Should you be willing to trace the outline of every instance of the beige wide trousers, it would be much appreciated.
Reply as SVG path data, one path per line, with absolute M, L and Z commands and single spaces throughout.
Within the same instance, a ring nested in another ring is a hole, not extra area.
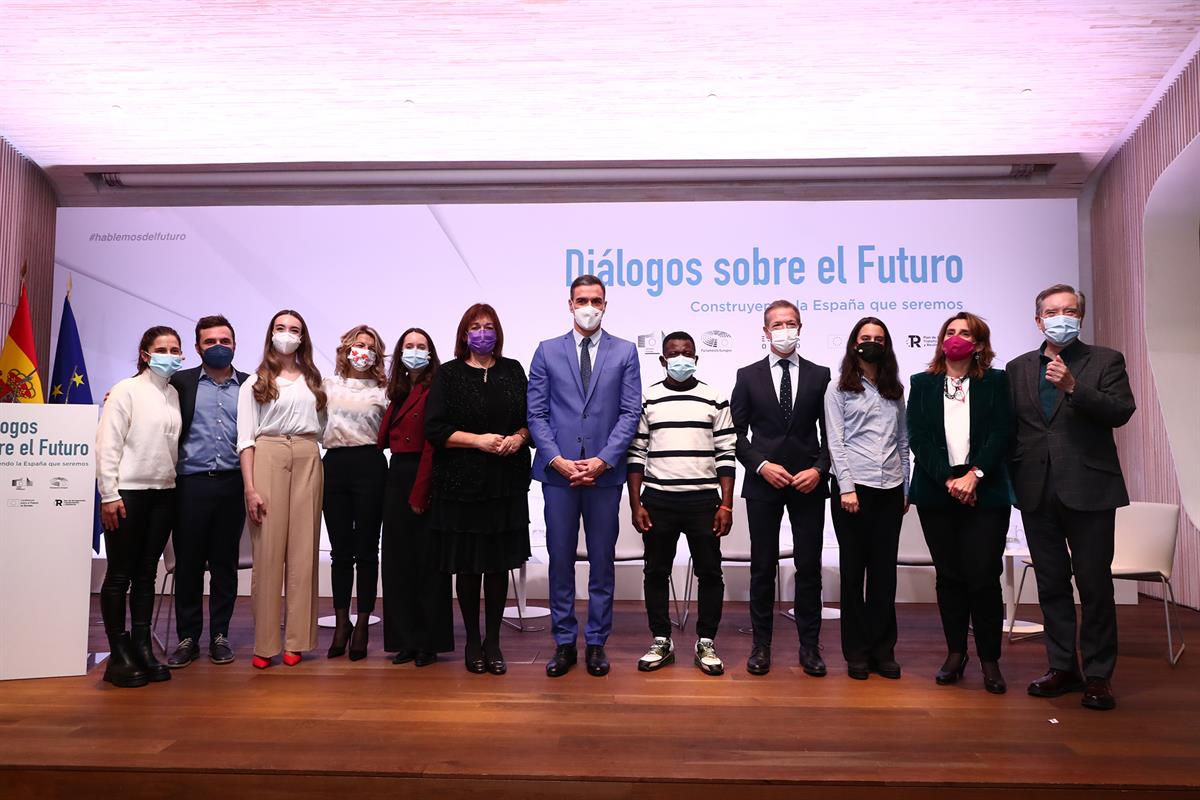
M 316 436 L 263 436 L 255 440 L 254 487 L 267 505 L 262 525 L 251 524 L 253 563 L 251 595 L 255 627 L 254 654 L 267 658 L 280 654 L 281 590 L 286 590 L 286 634 L 282 649 L 294 652 L 313 650 L 317 643 L 317 570 L 323 488 L 323 469 Z

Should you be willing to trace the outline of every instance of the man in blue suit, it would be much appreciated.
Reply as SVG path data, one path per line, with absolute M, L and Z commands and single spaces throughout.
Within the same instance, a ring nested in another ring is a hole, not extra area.
M 590 568 L 588 618 L 585 631 L 587 670 L 596 677 L 607 674 L 610 666 L 603 648 L 611 631 L 615 572 L 614 561 L 620 499 L 626 476 L 626 457 L 641 415 L 640 367 L 635 345 L 600 330 L 607 299 L 604 284 L 593 275 L 582 275 L 571 283 L 569 307 L 575 322 L 571 333 L 541 342 L 530 364 L 528 390 L 528 425 L 536 450 L 532 476 L 543 485 L 547 546 L 549 553 L 549 594 L 556 651 L 546 667 L 548 677 L 564 676 L 577 661 L 574 571 L 580 520 L 582 516 Z

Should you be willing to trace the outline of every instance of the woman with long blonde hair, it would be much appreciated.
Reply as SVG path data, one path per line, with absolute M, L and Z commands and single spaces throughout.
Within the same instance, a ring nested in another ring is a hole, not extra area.
M 315 367 L 309 330 L 299 312 L 285 308 L 274 315 L 266 335 L 262 360 L 254 375 L 240 388 L 238 404 L 238 444 L 253 551 L 252 604 L 255 622 L 254 668 L 266 669 L 282 648 L 284 663 L 292 667 L 301 661 L 302 653 L 317 646 L 317 562 L 323 482 L 323 472 L 318 443 L 326 422 L 326 395 L 319 370 Z M 281 589 L 286 589 L 287 615 L 285 642 L 280 640 Z
M 367 655 L 370 617 L 376 605 L 379 573 L 379 550 L 387 461 L 377 446 L 378 433 L 387 403 L 385 362 L 385 344 L 375 329 L 359 324 L 342 335 L 335 357 L 335 375 L 322 382 L 327 396 L 328 419 L 322 442 L 326 450 L 324 464 L 328 478 L 324 487 L 324 514 L 331 547 L 331 576 L 336 625 L 327 658 L 344 655 L 349 641 L 349 659 L 356 662 Z M 352 627 L 349 607 L 357 570 L 357 618 Z

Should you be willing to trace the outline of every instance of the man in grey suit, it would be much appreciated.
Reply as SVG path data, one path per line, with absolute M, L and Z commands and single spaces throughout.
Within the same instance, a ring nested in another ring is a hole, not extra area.
M 1040 292 L 1035 301 L 1035 321 L 1046 340 L 1040 348 L 1013 359 L 1007 366 L 1016 429 L 1011 460 L 1011 475 L 1035 569 L 1045 625 L 1049 671 L 1028 686 L 1029 695 L 1052 698 L 1083 689 L 1082 706 L 1103 711 L 1116 707 L 1110 684 L 1117 653 L 1116 614 L 1111 570 L 1116 509 L 1129 503 L 1112 431 L 1129 421 L 1136 408 L 1121 352 L 1077 340 L 1085 309 L 1085 297 L 1071 286 L 1058 284 Z M 1082 657 L 1082 674 L 1078 665 L 1072 573 L 1078 588 L 1082 607 L 1078 642 Z

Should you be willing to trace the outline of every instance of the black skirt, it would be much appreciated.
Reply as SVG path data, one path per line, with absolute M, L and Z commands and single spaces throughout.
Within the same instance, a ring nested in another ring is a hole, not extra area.
M 446 499 L 434 502 L 430 511 L 430 525 L 436 544 L 436 566 L 446 573 L 481 574 L 505 571 L 519 567 L 530 558 L 528 501 L 525 493 L 517 495 L 476 501 L 457 501 Z

